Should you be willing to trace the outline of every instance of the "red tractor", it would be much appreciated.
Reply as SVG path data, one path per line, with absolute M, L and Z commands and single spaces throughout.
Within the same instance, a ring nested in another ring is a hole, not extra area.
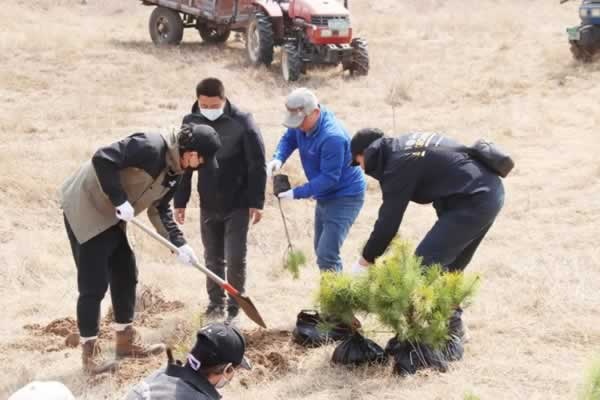
M 340 64 L 353 75 L 367 75 L 369 70 L 368 46 L 365 39 L 354 37 L 346 0 L 342 3 L 338 0 L 142 0 L 144 5 L 157 5 L 150 18 L 150 35 L 156 44 L 177 44 L 181 41 L 184 28 L 196 28 L 204 41 L 211 43 L 222 43 L 227 40 L 231 31 L 245 32 L 247 56 L 253 65 L 269 65 L 273 62 L 275 46 L 281 47 L 281 64 L 283 76 L 286 81 L 296 81 L 310 66 L 321 65 L 336 66 Z

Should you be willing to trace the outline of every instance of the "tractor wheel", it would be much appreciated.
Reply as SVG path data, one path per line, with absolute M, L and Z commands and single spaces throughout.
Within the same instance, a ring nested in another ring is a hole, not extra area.
M 285 81 L 297 81 L 304 69 L 304 66 L 300 54 L 296 48 L 293 44 L 287 44 L 282 48 L 281 53 L 282 58 L 281 59 L 282 74 Z
M 588 63 L 592 61 L 592 57 L 590 54 L 580 47 L 580 45 L 575 42 L 571 42 L 570 49 L 574 59 L 581 62 L 586 63 Z
M 227 41 L 230 35 L 231 31 L 227 29 L 221 32 L 215 28 L 209 27 L 205 25 L 199 25 L 197 29 L 198 29 L 200 35 L 203 41 L 210 44 L 221 44 Z
M 353 48 L 352 57 L 352 61 L 347 67 L 352 75 L 362 76 L 366 76 L 369 71 L 369 61 L 368 44 L 365 39 L 358 38 L 354 38 L 351 43 L 351 47 Z
M 248 58 L 252 64 L 257 65 L 263 64 L 268 66 L 272 63 L 273 59 L 274 36 L 272 24 L 270 18 L 262 12 L 258 11 L 254 15 L 250 21 L 246 33 L 246 46 Z
M 182 39 L 184 26 L 181 18 L 178 12 L 164 7 L 156 7 L 150 16 L 149 25 L 149 31 L 153 42 L 157 45 L 176 45 L 180 43 Z

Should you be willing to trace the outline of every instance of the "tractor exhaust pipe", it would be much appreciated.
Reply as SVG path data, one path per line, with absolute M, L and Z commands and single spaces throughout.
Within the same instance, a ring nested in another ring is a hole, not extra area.
M 344 0 L 344 6 L 347 10 L 348 8 L 348 0 Z

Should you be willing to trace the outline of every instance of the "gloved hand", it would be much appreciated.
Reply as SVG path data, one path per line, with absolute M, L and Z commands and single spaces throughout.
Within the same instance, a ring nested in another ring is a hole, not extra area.
M 116 216 L 120 219 L 127 222 L 131 221 L 134 218 L 135 214 L 134 208 L 132 206 L 128 201 L 125 201 L 124 203 L 116 207 Z
M 193 265 L 195 261 L 197 264 L 197 258 L 194 251 L 190 245 L 186 244 L 178 248 L 178 253 L 177 257 L 179 261 L 185 265 Z
M 266 168 L 267 175 L 270 179 L 275 172 L 279 171 L 282 166 L 282 162 L 278 159 L 274 159 L 267 163 Z
M 361 257 L 352 265 L 350 273 L 351 276 L 357 277 L 368 273 L 369 266 L 367 262 Z
M 292 200 L 295 198 L 294 195 L 293 189 L 290 189 L 290 190 L 283 192 L 278 195 L 278 198 L 284 200 Z

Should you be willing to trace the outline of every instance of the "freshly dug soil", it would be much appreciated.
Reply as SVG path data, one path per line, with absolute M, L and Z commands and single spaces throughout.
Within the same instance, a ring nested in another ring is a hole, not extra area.
M 242 371 L 240 381 L 242 385 L 247 387 L 260 382 L 277 379 L 282 376 L 295 371 L 297 368 L 301 358 L 307 353 L 308 349 L 293 342 L 291 332 L 280 330 L 253 330 L 255 331 L 244 332 L 247 344 L 246 356 L 249 360 L 253 367 L 251 371 Z

